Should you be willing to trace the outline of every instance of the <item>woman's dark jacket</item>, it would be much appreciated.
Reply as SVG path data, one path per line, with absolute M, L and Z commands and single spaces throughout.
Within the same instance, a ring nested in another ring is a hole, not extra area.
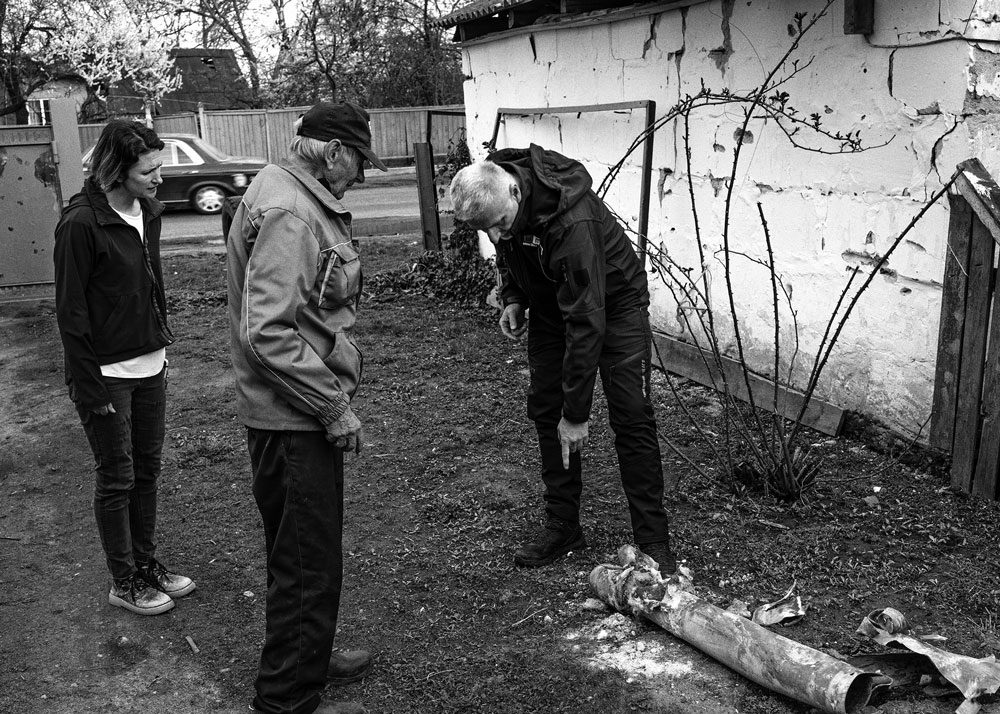
M 527 149 L 501 149 L 488 158 L 518 178 L 523 195 L 511 231 L 512 239 L 500 241 L 496 253 L 501 276 L 501 298 L 504 305 L 518 303 L 545 317 L 545 324 L 560 323 L 564 324 L 566 349 L 563 365 L 563 416 L 574 424 L 588 421 L 598 363 L 606 335 L 615 331 L 616 316 L 649 306 L 648 284 L 642 264 L 621 225 L 592 189 L 592 178 L 581 163 L 533 144 Z
M 87 179 L 82 190 L 71 198 L 56 227 L 54 254 L 57 319 L 65 354 L 66 382 L 71 385 L 74 399 L 82 408 L 91 409 L 111 402 L 102 378 L 100 367 L 153 352 L 174 342 L 168 327 L 159 246 L 163 205 L 156 200 L 140 199 L 145 229 L 145 247 L 137 232 L 112 209 L 105 194 L 92 179 Z

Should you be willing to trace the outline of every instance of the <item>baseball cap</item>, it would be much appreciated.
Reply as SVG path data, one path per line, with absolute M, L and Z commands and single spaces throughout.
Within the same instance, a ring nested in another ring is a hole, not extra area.
M 368 111 L 351 102 L 335 103 L 322 101 L 314 105 L 303 115 L 297 134 L 322 141 L 339 140 L 345 145 L 350 146 L 361 152 L 368 161 L 382 171 L 387 171 L 387 167 L 371 149 L 371 134 Z

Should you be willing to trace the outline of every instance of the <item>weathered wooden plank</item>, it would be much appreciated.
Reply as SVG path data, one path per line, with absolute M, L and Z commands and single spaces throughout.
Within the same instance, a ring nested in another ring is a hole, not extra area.
M 466 42 L 490 34 L 501 32 L 510 28 L 507 12 L 503 11 L 494 16 L 473 19 L 465 22 L 457 23 L 455 42 Z
M 741 400 L 749 402 L 749 396 L 739 364 L 730 358 L 722 357 L 723 371 L 719 370 L 711 354 L 659 331 L 654 331 L 654 342 L 666 370 L 718 390 L 723 388 L 722 377 L 724 373 L 729 392 Z M 764 377 L 751 374 L 750 381 L 754 403 L 761 409 L 772 411 L 777 397 L 778 412 L 787 419 L 796 419 L 805 397 L 801 392 L 775 384 Z M 826 434 L 834 436 L 839 434 L 843 426 L 845 410 L 812 397 L 801 421 L 804 425 Z
M 1000 342 L 997 338 L 1000 334 L 1000 312 L 994 303 L 991 317 L 983 388 L 980 409 L 982 416 L 979 449 L 971 490 L 974 495 L 994 500 L 997 495 L 997 473 L 1000 466 Z
M 982 391 L 991 297 L 994 285 L 993 263 L 995 247 L 988 228 L 979 220 L 973 220 L 967 298 L 967 307 L 962 342 L 962 366 L 958 385 L 954 445 L 952 456 L 951 482 L 953 487 L 967 493 L 971 490 L 978 449 Z
M 961 342 L 965 316 L 967 280 L 973 212 L 965 198 L 961 196 L 949 195 L 950 215 L 948 238 L 948 249 L 945 262 L 933 401 L 929 441 L 932 446 L 950 451 L 953 447 L 954 427 L 956 416 L 957 388 L 961 362 Z
M 526 4 L 512 7 L 508 10 L 508 28 L 512 28 L 530 26 L 540 17 L 551 14 L 558 14 L 560 11 L 560 3 L 556 1 L 549 1 Z
M 978 217 L 988 229 L 994 241 L 1000 242 L 1000 188 L 982 164 L 978 159 L 969 159 L 959 164 L 955 182 L 956 188 L 966 199 Z
M 226 153 L 235 156 L 249 156 L 268 159 L 267 115 L 264 110 L 218 113 L 205 113 L 202 134 L 207 141 Z M 289 124 L 286 128 L 285 149 L 291 138 L 291 127 Z
M 175 133 L 198 134 L 198 122 L 197 115 L 193 113 L 179 114 L 154 118 L 153 125 L 156 132 L 161 133 Z
M 300 113 L 304 113 L 309 107 L 302 107 L 300 111 L 286 111 L 278 112 L 268 111 L 266 115 L 266 127 L 268 147 L 268 159 L 272 162 L 281 162 L 287 155 L 289 146 L 294 134 L 294 127 Z

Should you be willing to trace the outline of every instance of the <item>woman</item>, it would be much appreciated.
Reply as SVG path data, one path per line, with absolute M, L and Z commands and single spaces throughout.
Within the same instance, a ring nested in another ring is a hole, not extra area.
M 173 608 L 175 599 L 196 589 L 191 579 L 168 571 L 155 557 L 157 487 L 165 428 L 166 348 L 174 339 L 167 325 L 165 299 L 159 253 L 162 205 L 154 198 L 161 180 L 159 151 L 165 146 L 156 133 L 138 122 L 116 120 L 106 125 L 92 154 L 91 173 L 81 192 L 72 197 L 56 228 L 54 257 L 58 324 L 64 348 L 67 383 L 94 455 L 96 476 L 94 509 L 101 542 L 113 581 L 108 602 L 141 615 L 155 615 Z

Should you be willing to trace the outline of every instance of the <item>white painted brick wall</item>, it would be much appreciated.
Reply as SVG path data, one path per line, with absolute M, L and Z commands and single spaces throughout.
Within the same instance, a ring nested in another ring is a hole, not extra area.
M 763 203 L 783 279 L 791 286 L 800 332 L 800 376 L 808 368 L 850 269 L 883 252 L 961 161 L 976 155 L 995 176 L 1000 176 L 1000 25 L 1000 0 L 951 0 L 929 1 L 879 0 L 875 33 L 870 37 L 844 36 L 840 3 L 809 33 L 796 57 L 812 64 L 784 87 L 801 113 L 820 112 L 824 126 L 844 132 L 860 130 L 867 145 L 889 144 L 861 154 L 834 156 L 796 150 L 772 123 L 752 122 L 737 176 L 730 237 L 733 248 L 759 258 L 765 255 L 756 202 Z M 535 107 L 654 100 L 661 116 L 681 97 L 701 89 L 745 91 L 758 85 L 791 43 L 787 28 L 797 7 L 785 2 L 738 2 L 726 27 L 720 1 L 628 20 L 576 28 L 555 26 L 468 45 L 464 50 L 469 137 L 474 157 L 483 156 L 482 143 L 492 135 L 496 107 Z M 888 261 L 889 273 L 876 277 L 843 334 L 820 387 L 820 398 L 869 414 L 906 433 L 914 435 L 927 420 L 931 407 L 948 218 L 946 201 L 933 208 Z M 602 114 L 508 119 L 499 136 L 499 146 L 526 146 L 530 141 L 583 160 L 598 184 L 642 127 L 642 114 Z M 680 123 L 663 127 L 655 136 L 649 243 L 664 246 L 674 260 L 699 273 Z M 692 170 L 704 246 L 709 255 L 720 248 L 724 181 L 729 176 L 741 113 L 737 107 L 715 107 L 692 116 Z M 748 352 L 762 369 L 772 364 L 770 283 L 764 270 L 735 258 L 733 280 Z M 634 229 L 638 219 L 641 151 L 635 153 L 607 200 Z M 668 290 L 653 277 L 653 318 L 658 327 L 679 334 L 678 307 Z M 724 273 L 718 259 L 708 260 L 714 303 L 725 306 Z M 720 53 L 728 37 L 732 53 Z

